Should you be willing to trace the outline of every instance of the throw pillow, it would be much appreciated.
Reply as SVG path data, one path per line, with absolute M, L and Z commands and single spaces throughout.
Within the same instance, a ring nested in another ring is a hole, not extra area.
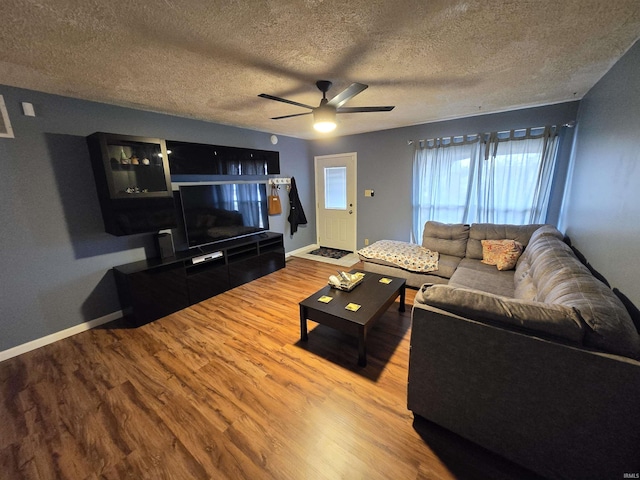
M 515 240 L 503 239 L 505 240 L 481 240 L 483 255 L 481 262 L 490 265 L 496 265 L 498 270 L 510 270 L 514 268 L 519 258 L 523 251 L 523 245 Z

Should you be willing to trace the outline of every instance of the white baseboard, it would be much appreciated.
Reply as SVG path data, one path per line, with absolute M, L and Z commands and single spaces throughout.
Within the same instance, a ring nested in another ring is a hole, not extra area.
M 69 328 L 61 331 L 0 352 L 0 362 L 28 352 L 63 339 L 91 329 L 122 317 L 123 311 L 117 311 L 107 315 Z M 319 244 L 312 244 L 284 254 L 287 259 L 292 256 L 306 253 L 315 249 L 319 248 Z
M 302 247 L 293 251 L 289 252 L 285 254 L 285 258 L 289 258 L 289 257 L 301 254 L 307 253 L 320 247 L 319 246 L 318 244 L 312 244 L 305 247 Z
M 117 311 L 104 316 L 69 328 L 55 333 L 0 352 L 0 362 L 28 352 L 63 339 L 91 329 L 120 318 L 124 315 L 122 311 Z
M 0 352 L 0 362 L 9 359 L 63 339 L 91 329 L 122 317 L 124 313 L 120 310 L 104 316 L 55 333 Z M 285 254 L 286 260 L 293 255 L 304 253 L 320 247 L 316 244 L 306 246 Z

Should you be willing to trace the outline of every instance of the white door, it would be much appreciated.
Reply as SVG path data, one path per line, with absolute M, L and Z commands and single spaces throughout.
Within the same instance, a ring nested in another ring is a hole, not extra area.
M 357 187 L 356 171 L 357 157 L 355 152 L 335 155 L 319 156 L 315 157 L 316 201 L 316 210 L 318 241 L 319 246 L 350 251 L 356 251 L 356 230 L 357 222 L 356 207 Z

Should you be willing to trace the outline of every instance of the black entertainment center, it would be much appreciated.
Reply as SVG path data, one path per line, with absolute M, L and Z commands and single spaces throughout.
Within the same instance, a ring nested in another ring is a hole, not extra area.
M 122 309 L 135 324 L 142 324 L 162 317 L 285 267 L 283 234 L 269 232 L 267 205 L 266 181 L 239 181 L 241 175 L 263 176 L 280 173 L 278 152 L 191 143 L 104 133 L 98 132 L 87 138 L 106 232 L 119 236 L 173 229 L 186 239 L 185 249 L 168 256 L 153 258 L 113 267 Z M 198 175 L 217 175 L 215 182 L 206 181 L 182 182 L 178 190 L 173 191 L 170 176 L 175 170 L 181 174 Z
M 175 256 L 167 259 L 153 258 L 123 265 L 114 268 L 119 294 L 126 314 L 138 325 L 160 318 L 285 267 L 285 254 L 282 234 L 270 232 L 264 233 L 218 243 L 200 252 L 177 252 Z

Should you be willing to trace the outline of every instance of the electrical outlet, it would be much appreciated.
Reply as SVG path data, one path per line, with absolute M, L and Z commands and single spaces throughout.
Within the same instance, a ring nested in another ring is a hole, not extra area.
M 364 241 L 365 246 L 368 246 L 369 244 L 369 239 L 367 238 L 365 238 Z

